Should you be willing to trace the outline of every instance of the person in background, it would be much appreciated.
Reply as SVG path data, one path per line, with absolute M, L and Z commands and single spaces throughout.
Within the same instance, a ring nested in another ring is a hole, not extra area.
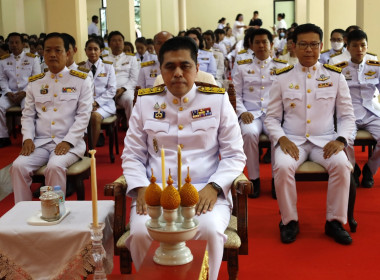
M 347 214 L 351 172 L 351 165 L 344 151 L 348 140 L 355 130 L 355 118 L 348 86 L 339 68 L 317 62 L 323 45 L 323 33 L 320 27 L 313 24 L 302 24 L 295 29 L 293 39 L 295 50 L 300 63 L 276 71 L 277 77 L 274 82 L 269 93 L 269 102 L 265 122 L 273 147 L 273 170 L 276 195 L 281 215 L 281 220 L 279 225 L 281 240 L 284 244 L 294 242 L 299 231 L 299 221 L 297 209 L 297 193 L 295 175 L 297 168 L 308 159 L 322 165 L 327 171 L 329 176 L 327 192 L 325 234 L 341 244 L 352 244 L 352 239 L 342 225 L 347 222 Z
M 223 18 L 219 19 L 217 29 L 224 29 L 226 20 L 226 18 L 222 17 Z
M 276 58 L 277 57 L 282 54 L 283 51 L 286 45 L 286 29 L 281 28 L 279 29 L 277 35 L 279 35 L 275 37 L 273 41 L 274 45 L 273 46 L 275 54 Z
M 37 42 L 32 40 L 30 42 L 29 40 L 30 53 L 35 54 L 33 55 L 38 55 L 37 51 L 36 47 L 37 49 Z
M 287 24 L 285 20 L 285 13 L 278 13 L 277 18 L 277 25 L 273 26 L 272 28 L 276 35 L 277 33 L 278 35 L 278 31 L 279 29 L 283 29 L 287 30 Z
M 2 43 L 0 43 L 0 59 L 2 56 L 9 55 L 9 53 L 10 53 L 8 44 Z
M 134 47 L 132 43 L 127 41 L 125 42 L 124 43 L 124 47 L 123 52 L 127 54 L 134 54 Z
M 187 31 L 179 31 L 177 35 L 177 37 L 184 37 L 186 32 Z
M 329 63 L 330 58 L 341 54 L 347 49 L 344 47 L 344 43 L 345 31 L 342 29 L 335 29 L 331 32 L 330 37 L 331 49 L 322 51 L 319 60 L 319 62 L 323 64 L 328 63 Z
M 99 21 L 99 17 L 95 15 L 92 16 L 92 21 L 88 28 L 88 36 L 95 34 L 97 36 L 101 35 L 100 34 L 99 27 L 98 29 L 97 25 Z
M 136 52 L 135 56 L 139 64 L 143 62 L 148 61 L 150 60 L 151 56 L 147 49 L 147 43 L 145 37 L 140 37 L 135 40 Z
M 243 16 L 242 14 L 238 14 L 236 17 L 232 30 L 232 33 L 233 35 L 236 39 L 238 41 L 242 39 L 243 39 L 244 34 L 244 30 L 248 27 L 244 24 L 243 20 Z
M 206 30 L 202 35 L 205 42 L 205 49 L 208 51 L 212 51 L 214 57 L 216 62 L 217 71 L 216 72 L 215 80 L 216 80 L 219 87 L 222 87 L 222 85 L 224 78 L 225 67 L 224 62 L 224 57 L 223 53 L 219 49 L 215 47 L 215 37 L 214 33 L 210 30 Z
M 152 55 L 152 54 L 155 55 L 156 55 L 154 47 L 154 44 L 153 39 L 146 39 L 147 47 L 148 52 Z
M 294 65 L 299 62 L 298 61 L 297 55 L 296 55 L 293 42 L 293 33 L 288 33 L 287 44 L 287 53 L 283 55 L 280 55 L 279 58 L 281 60 L 288 61 L 286 62 L 290 65 Z
M 228 53 L 227 54 L 227 50 L 226 46 L 223 41 L 225 37 L 225 33 L 224 29 L 216 29 L 214 32 L 215 38 L 215 42 L 213 47 L 216 49 L 218 49 L 223 53 L 224 57 L 226 57 Z
M 262 24 L 263 24 L 261 19 L 259 17 L 259 13 L 258 11 L 254 11 L 253 14 L 253 18 L 250 20 L 249 25 L 250 26 L 254 27 L 256 29 L 261 28 Z

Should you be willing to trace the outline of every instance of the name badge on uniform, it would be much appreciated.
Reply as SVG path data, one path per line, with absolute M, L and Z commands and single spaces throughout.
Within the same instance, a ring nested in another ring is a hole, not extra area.
M 331 76 L 326 76 L 323 74 L 321 74 L 319 78 L 315 79 L 318 81 L 325 81 L 329 79 L 330 77 Z
M 124 62 L 126 63 L 120 64 L 123 66 L 129 64 L 129 62 Z
M 107 73 L 100 73 L 99 72 L 98 77 L 107 77 Z
M 366 73 L 363 74 L 367 76 L 372 76 L 376 74 L 377 73 L 373 71 L 369 71 Z
M 41 88 L 40 93 L 43 94 L 47 94 L 48 92 L 49 85 L 47 83 L 46 85 L 42 85 Z
M 65 93 L 75 93 L 76 92 L 76 88 L 74 87 L 64 87 L 66 88 L 62 88 L 62 92 Z
M 30 65 L 30 63 L 26 61 L 21 64 L 24 65 L 27 66 L 25 65 Z
M 319 85 L 318 83 L 318 88 L 332 87 L 333 85 L 333 83 L 320 83 Z
M 246 73 L 250 74 L 254 74 L 256 72 L 253 70 L 248 70 L 248 72 Z
M 161 119 L 165 118 L 165 112 L 161 111 L 157 111 L 159 112 L 154 112 L 154 118 L 157 119 Z
M 210 107 L 206 108 L 205 108 L 191 111 L 192 117 L 194 119 L 212 115 L 212 112 Z
M 203 58 L 200 59 L 202 60 L 209 60 L 209 58 L 207 57 Z

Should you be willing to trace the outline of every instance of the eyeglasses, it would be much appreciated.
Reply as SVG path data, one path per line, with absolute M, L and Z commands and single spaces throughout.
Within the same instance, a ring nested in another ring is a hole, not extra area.
M 301 43 L 297 43 L 298 47 L 302 50 L 306 50 L 309 46 L 312 49 L 318 49 L 318 48 L 320 44 L 320 42 L 313 42 L 309 43 L 303 42 L 299 42 Z

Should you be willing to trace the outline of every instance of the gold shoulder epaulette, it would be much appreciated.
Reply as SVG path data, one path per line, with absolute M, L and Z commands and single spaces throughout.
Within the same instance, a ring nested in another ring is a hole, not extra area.
M 377 54 L 369 52 L 365 52 L 368 54 L 373 56 L 377 56 Z
M 11 56 L 9 55 L 11 54 L 6 54 L 2 56 L 1 55 L 0 60 L 3 60 Z
M 37 55 L 30 53 L 26 53 L 26 56 L 30 57 L 35 58 Z
M 289 63 L 287 62 L 289 61 L 279 59 L 277 58 L 273 58 L 273 61 L 285 64 Z
M 78 65 L 82 65 L 86 64 L 86 61 L 81 61 L 83 62 L 79 62 Z
M 105 54 L 101 56 L 103 57 L 103 58 L 108 56 L 108 54 Z
M 44 68 L 44 71 L 45 73 L 49 71 L 49 69 L 48 68 Z
M 90 69 L 88 69 L 84 67 L 79 66 L 77 69 L 80 71 L 87 73 L 89 73 Z
M 210 49 L 206 49 L 204 48 L 203 50 L 208 52 L 212 52 L 212 50 Z
M 87 74 L 85 74 L 85 73 L 74 70 L 70 70 L 70 74 L 74 76 L 78 77 L 82 79 L 86 79 L 87 78 Z
M 131 53 L 125 52 L 125 54 L 131 56 L 135 56 L 135 54 Z
M 253 60 L 251 59 L 247 59 L 243 60 L 237 61 L 237 64 L 240 65 L 252 63 Z
M 103 60 L 103 63 L 107 64 L 111 64 L 112 66 L 113 62 L 109 61 Z
M 342 52 L 340 51 L 337 52 L 332 54 L 331 53 L 330 58 L 332 58 L 342 54 Z
M 323 64 L 323 65 L 326 69 L 331 70 L 338 73 L 341 73 L 342 69 L 338 67 L 328 64 Z
M 200 86 L 196 89 L 199 89 L 197 90 L 203 93 L 208 93 L 223 94 L 225 93 L 225 89 L 224 88 L 214 87 L 210 87 Z
M 332 66 L 334 66 L 342 69 L 348 66 L 348 62 L 346 61 L 344 61 L 334 65 Z
M 276 75 L 281 75 L 279 74 L 285 73 L 293 69 L 294 67 L 294 65 L 291 65 L 280 69 L 277 69 L 275 72 Z
M 367 65 L 376 66 L 380 66 L 380 62 L 375 60 L 367 60 L 366 63 Z
M 142 62 L 141 65 L 142 68 L 147 66 L 154 65 L 156 63 L 153 59 L 152 61 Z
M 152 95 L 157 94 L 164 92 L 165 88 L 164 86 L 157 86 L 157 87 L 141 89 L 138 90 L 138 96 Z
M 319 54 L 321 54 L 331 51 L 329 49 L 321 51 L 321 53 Z
M 42 73 L 29 77 L 29 82 L 33 82 L 39 79 L 42 79 L 45 75 L 45 73 Z
M 240 51 L 239 50 L 238 54 L 248 53 L 246 52 L 248 51 L 244 49 Z

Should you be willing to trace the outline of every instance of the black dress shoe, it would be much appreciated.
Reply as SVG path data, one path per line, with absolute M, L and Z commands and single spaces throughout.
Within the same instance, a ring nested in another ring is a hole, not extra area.
M 362 181 L 362 186 L 365 188 L 371 188 L 373 186 L 374 182 L 373 175 L 369 168 L 367 164 L 365 164 L 362 171 L 363 176 Z
M 253 180 L 250 181 L 253 183 L 253 191 L 250 195 L 249 193 L 248 196 L 250 198 L 255 198 L 259 197 L 260 193 L 260 178 Z
M 284 225 L 281 220 L 280 225 L 279 223 L 281 239 L 282 243 L 288 244 L 294 242 L 296 239 L 296 237 L 299 232 L 299 225 L 298 221 L 291 220 L 287 225 Z
M 96 146 L 97 147 L 103 147 L 105 144 L 105 138 L 103 133 L 100 133 Z
M 332 220 L 334 221 L 326 221 L 325 228 L 325 234 L 333 238 L 336 242 L 344 245 L 348 245 L 352 243 L 352 239 L 348 232 L 345 230 L 340 222 L 336 220 Z
M 355 165 L 353 175 L 355 184 L 357 185 L 355 186 L 359 186 L 360 183 L 359 178 L 361 174 L 361 172 L 360 168 L 356 163 Z
M 271 183 L 271 189 L 272 197 L 273 199 L 277 199 L 277 197 L 275 187 L 274 178 L 272 178 Z
M 0 138 L 0 148 L 6 147 L 11 145 L 11 142 L 9 137 L 5 138 Z
M 263 162 L 267 164 L 271 163 L 271 150 L 272 149 L 268 148 L 266 153 L 265 154 L 263 158 Z

